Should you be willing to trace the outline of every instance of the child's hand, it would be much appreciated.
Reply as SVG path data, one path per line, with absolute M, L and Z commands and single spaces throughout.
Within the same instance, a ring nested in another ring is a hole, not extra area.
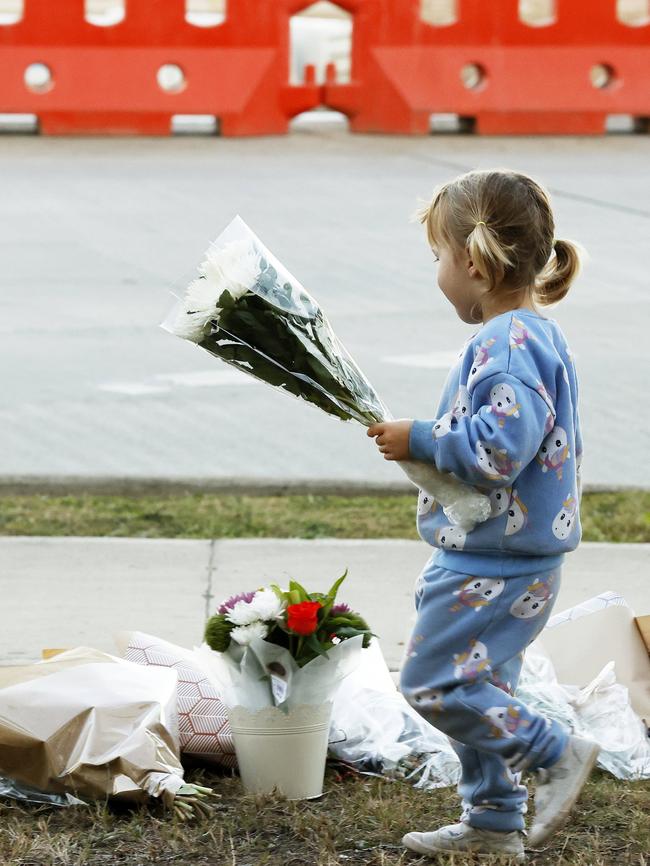
M 401 419 L 396 421 L 376 423 L 370 426 L 367 431 L 367 436 L 376 437 L 376 444 L 386 460 L 408 460 L 410 456 L 409 443 L 410 431 L 413 423 L 413 419 Z

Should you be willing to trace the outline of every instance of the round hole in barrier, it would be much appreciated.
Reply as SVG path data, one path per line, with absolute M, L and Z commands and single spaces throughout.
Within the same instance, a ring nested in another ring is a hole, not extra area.
M 25 86 L 31 91 L 37 93 L 44 93 L 52 89 L 54 85 L 52 73 L 49 67 L 45 63 L 37 62 L 29 65 L 26 69 L 24 75 Z
M 614 69 L 611 65 L 604 63 L 599 63 L 592 66 L 590 70 L 590 79 L 594 88 L 603 89 L 610 87 L 615 81 L 616 77 Z
M 176 93 L 182 91 L 186 85 L 186 80 L 185 75 L 181 67 L 176 64 L 164 64 L 158 69 L 157 76 L 157 82 L 162 90 L 169 93 Z
M 481 88 L 486 83 L 486 71 L 479 63 L 466 63 L 461 69 L 460 76 L 463 86 L 468 89 L 476 90 Z

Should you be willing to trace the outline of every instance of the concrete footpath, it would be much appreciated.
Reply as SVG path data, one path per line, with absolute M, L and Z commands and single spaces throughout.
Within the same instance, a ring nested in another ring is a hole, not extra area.
M 341 540 L 245 539 L 223 540 L 9 537 L 0 539 L 0 596 L 1 602 L 0 665 L 38 659 L 42 648 L 87 645 L 115 652 L 114 635 L 123 630 L 141 630 L 187 647 L 201 643 L 204 620 L 224 597 L 274 581 L 284 586 L 292 576 L 313 590 L 324 591 L 347 567 L 349 576 L 340 591 L 340 599 L 363 613 L 379 637 L 390 669 L 397 670 L 413 616 L 412 592 L 415 580 L 432 551 L 421 541 L 389 540 Z M 584 543 L 565 559 L 561 591 L 554 607 L 555 613 L 607 590 L 619 591 L 638 615 L 650 613 L 650 544 Z

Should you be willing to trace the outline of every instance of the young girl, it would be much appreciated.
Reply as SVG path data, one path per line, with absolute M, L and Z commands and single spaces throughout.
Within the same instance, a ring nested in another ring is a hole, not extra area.
M 581 442 L 576 371 L 569 348 L 557 322 L 538 313 L 537 305 L 553 304 L 565 296 L 579 269 L 578 250 L 572 242 L 554 239 L 554 222 L 547 193 L 531 178 L 513 171 L 472 171 L 442 186 L 419 215 L 438 262 L 438 285 L 464 322 L 484 324 L 467 342 L 449 376 L 434 420 L 401 420 L 375 424 L 368 429 L 386 460 L 414 459 L 431 462 L 488 495 L 492 504 L 491 518 L 467 532 L 449 522 L 440 506 L 421 490 L 418 502 L 418 533 L 436 549 L 416 583 L 417 619 L 401 675 L 402 694 L 425 718 L 448 735 L 460 758 L 462 771 L 459 787 L 463 808 L 460 823 L 429 832 L 409 832 L 403 844 L 419 853 L 462 851 L 507 855 L 523 863 L 527 790 L 521 783 L 522 770 L 539 770 L 535 817 L 528 844 L 536 847 L 563 824 L 595 762 L 599 747 L 535 712 L 514 697 L 525 649 L 543 629 L 558 595 L 563 554 L 576 548 L 581 536 L 579 513 Z

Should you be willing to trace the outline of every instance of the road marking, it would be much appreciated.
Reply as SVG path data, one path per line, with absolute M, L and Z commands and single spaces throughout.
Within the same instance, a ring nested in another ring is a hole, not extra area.
M 177 373 L 159 374 L 153 377 L 156 381 L 167 382 L 173 385 L 178 385 L 188 387 L 203 387 L 216 385 L 245 384 L 258 384 L 260 381 L 236 369 L 226 369 L 224 370 L 194 371 L 183 373 Z
M 113 382 L 103 383 L 98 386 L 100 390 L 132 396 L 167 393 L 175 387 L 204 387 L 260 384 L 259 380 L 240 371 L 228 370 L 198 371 L 158 374 L 139 382 Z
M 164 393 L 168 392 L 170 388 L 166 386 L 149 385 L 145 383 L 131 382 L 125 382 L 121 383 L 118 382 L 114 383 L 105 383 L 98 386 L 100 390 L 114 393 L 118 393 L 133 396 Z

